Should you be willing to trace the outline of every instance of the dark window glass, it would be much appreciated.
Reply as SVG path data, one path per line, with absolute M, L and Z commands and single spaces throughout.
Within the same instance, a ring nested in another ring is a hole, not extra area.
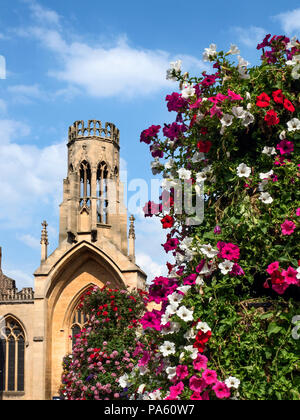
M 9 340 L 8 360 L 8 391 L 14 391 L 15 389 L 15 350 L 16 346 L 15 345 L 15 341 L 14 337 L 11 336 Z
M 0 339 L 0 391 L 4 391 L 5 387 L 5 369 L 6 351 L 6 340 L 2 339 Z
M 25 343 L 23 337 L 20 337 L 18 341 L 18 373 L 17 371 L 18 385 L 17 390 L 20 391 L 24 391 L 24 365 L 25 347 Z

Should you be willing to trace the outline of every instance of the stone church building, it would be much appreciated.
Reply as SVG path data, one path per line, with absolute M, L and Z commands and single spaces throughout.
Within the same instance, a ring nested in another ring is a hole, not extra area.
M 77 121 L 69 128 L 68 143 L 68 175 L 63 181 L 63 200 L 60 207 L 59 245 L 49 257 L 47 251 L 48 246 L 47 223 L 42 222 L 41 249 L 41 262 L 34 274 L 34 289 L 28 288 L 18 291 L 15 281 L 4 275 L 1 269 L 1 248 L 0 252 L 0 400 L 42 400 L 51 399 L 58 394 L 61 378 L 63 357 L 72 351 L 72 338 L 84 325 L 85 317 L 77 308 L 81 296 L 91 285 L 102 286 L 109 281 L 113 287 L 145 288 L 146 275 L 135 263 L 135 236 L 133 215 L 130 219 L 129 234 L 127 228 L 127 213 L 123 201 L 122 185 L 119 179 L 120 150 L 119 141 L 119 131 L 112 122 L 104 125 L 99 121 L 91 120 L 86 124 L 82 121 Z

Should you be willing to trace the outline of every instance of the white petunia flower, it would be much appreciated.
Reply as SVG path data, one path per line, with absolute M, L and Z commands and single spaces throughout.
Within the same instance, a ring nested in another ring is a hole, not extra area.
M 182 300 L 184 296 L 183 295 L 176 292 L 174 292 L 174 293 L 168 296 L 168 301 L 169 299 L 170 304 L 176 306 L 176 305 L 179 306 L 179 304 Z
M 176 367 L 168 367 L 166 370 L 167 376 L 168 374 L 168 379 L 171 380 L 176 376 Z
M 166 80 L 171 80 L 175 81 L 178 79 L 172 75 L 175 70 L 175 74 L 180 73 L 181 69 L 182 61 L 180 60 L 176 60 L 178 61 L 172 62 L 170 64 L 170 69 L 167 70 Z
M 196 280 L 195 284 L 199 286 L 204 286 L 205 284 L 205 283 L 202 276 L 198 275 L 196 279 Z
M 288 123 L 287 121 L 288 131 L 293 131 L 300 130 L 300 120 L 298 118 L 295 118 L 291 119 Z
M 211 59 L 215 57 L 217 55 L 216 46 L 215 44 L 210 44 L 209 48 L 205 48 L 203 55 L 203 61 L 208 62 L 206 61 L 211 61 Z
M 225 380 L 225 385 L 229 388 L 233 388 L 238 389 L 240 384 L 240 380 L 234 377 L 229 377 L 229 378 Z
M 193 321 L 193 311 L 188 309 L 184 306 L 181 306 L 176 312 L 176 313 L 182 320 L 186 322 Z
M 292 48 L 297 46 L 298 45 L 297 38 L 296 36 L 295 36 L 291 38 L 289 43 L 287 44 L 286 48 L 288 49 L 292 49 Z
M 195 152 L 191 160 L 193 163 L 197 163 L 204 159 L 205 157 L 203 153 L 199 152 Z
M 160 390 L 157 390 L 151 393 L 149 393 L 149 400 L 161 400 L 162 398 Z
M 174 342 L 166 341 L 159 347 L 159 351 L 164 355 L 162 356 L 166 357 L 172 354 L 175 354 L 176 350 Z
M 277 153 L 275 148 L 273 147 L 271 147 L 265 146 L 263 150 L 262 149 L 262 153 L 267 155 L 270 156 L 275 154 L 276 155 Z
M 207 178 L 207 177 L 204 172 L 201 172 L 197 173 L 196 178 L 196 182 L 198 183 L 203 182 L 208 179 Z
M 206 332 L 211 331 L 211 329 L 206 322 L 198 322 L 196 326 L 197 331 L 198 330 L 200 330 L 204 333 L 208 333 Z
M 291 75 L 294 80 L 298 80 L 300 77 L 300 64 L 297 64 L 293 69 L 291 73 Z
M 286 131 L 284 130 L 280 133 L 279 137 L 281 141 L 282 140 L 286 139 Z
M 259 200 L 260 200 L 265 204 L 271 204 L 273 202 L 273 198 L 271 196 L 268 192 L 262 192 L 260 195 Z
M 187 180 L 191 179 L 191 171 L 184 168 L 182 168 L 177 171 L 177 172 L 179 176 L 180 179 Z
M 249 112 L 250 111 L 245 111 L 244 118 L 243 116 L 242 124 L 246 127 L 253 123 L 255 120 L 255 119 L 254 115 Z
M 170 325 L 168 327 L 164 327 L 161 331 L 162 335 L 166 335 L 176 333 L 180 330 L 180 323 L 176 322 L 170 322 Z
M 268 179 L 263 179 L 262 182 L 261 181 L 258 185 L 258 190 L 259 192 L 263 192 L 265 187 L 269 182 Z
M 174 315 L 176 313 L 178 306 L 179 305 L 174 304 L 170 304 L 166 307 L 165 314 L 170 315 Z
M 174 165 L 174 161 L 175 160 L 171 159 L 167 161 L 164 166 L 166 170 L 167 170 L 171 169 Z
M 206 244 L 208 245 L 202 245 L 200 249 L 201 253 L 205 255 L 209 258 L 213 258 L 220 252 L 217 249 L 213 248 L 211 244 Z
M 234 265 L 234 263 L 228 260 L 225 260 L 225 261 L 219 264 L 218 266 L 220 269 L 222 274 L 225 275 L 229 273 L 232 269 Z
M 189 341 L 190 340 L 194 340 L 196 337 L 196 333 L 194 329 L 195 328 L 191 328 L 191 329 L 187 331 L 184 335 L 184 338 Z
M 188 293 L 188 292 L 191 288 L 191 286 L 189 285 L 184 285 L 186 286 L 181 286 L 176 289 L 184 294 L 184 295 Z
M 128 374 L 124 374 L 124 375 L 120 377 L 118 381 L 119 381 L 119 385 L 123 388 L 126 388 L 128 385 Z
M 245 114 L 246 112 L 243 107 L 233 106 L 231 112 L 232 110 L 232 112 L 235 117 L 240 119 L 245 117 Z
M 220 120 L 223 127 L 227 127 L 231 125 L 233 121 L 233 116 L 229 114 L 224 114 L 221 119 L 222 120 Z
M 183 89 L 182 92 L 182 97 L 185 99 L 187 99 L 195 95 L 195 88 L 191 87 L 193 86 L 189 84 L 186 84 Z
M 159 160 L 159 158 L 154 158 L 156 159 L 152 162 L 151 163 L 151 168 L 153 175 L 159 174 L 161 172 L 162 168 L 162 166 Z
M 236 57 L 238 58 L 238 66 L 241 67 L 248 67 L 246 66 L 250 65 L 250 63 L 240 56 Z
M 162 315 L 161 320 L 161 325 L 166 325 L 169 321 L 170 323 L 170 316 L 171 314 L 166 313 Z
M 193 347 L 192 345 L 187 345 L 189 346 L 185 346 L 184 349 L 187 352 L 191 353 L 190 358 L 191 356 L 191 359 L 195 360 L 197 358 L 198 354 L 198 349 Z
M 264 173 L 260 173 L 259 175 L 261 180 L 267 179 L 271 177 L 273 174 L 274 173 L 273 170 L 268 171 L 270 172 Z
M 296 278 L 300 280 L 300 267 L 298 267 L 296 271 L 297 271 L 297 273 Z
M 228 54 L 234 55 L 239 54 L 240 54 L 240 50 L 239 49 L 236 45 L 232 44 L 231 43 L 230 51 L 229 49 Z
M 250 176 L 251 172 L 251 168 L 246 165 L 245 163 L 242 163 L 238 166 L 237 171 L 237 175 L 240 177 L 244 177 L 248 178 Z
M 182 251 L 186 251 L 191 247 L 193 240 L 194 239 L 190 237 L 186 237 L 181 241 L 181 245 L 180 243 L 179 247 Z

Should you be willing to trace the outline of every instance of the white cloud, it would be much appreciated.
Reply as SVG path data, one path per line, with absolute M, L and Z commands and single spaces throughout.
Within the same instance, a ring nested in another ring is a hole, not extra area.
M 136 262 L 142 269 L 147 275 L 147 283 L 151 283 L 154 278 L 157 277 L 161 276 L 166 275 L 166 271 L 167 271 L 165 266 L 156 262 L 152 259 L 150 255 L 142 253 L 137 253 L 136 258 Z
M 0 173 L 0 189 L 1 193 L 0 222 L 6 227 L 11 225 L 15 227 L 26 225 L 26 220 L 34 217 L 34 213 L 37 208 L 46 203 L 52 206 L 57 206 L 62 197 L 62 180 L 66 172 L 67 152 L 65 142 L 60 143 L 40 148 L 34 145 L 26 144 L 17 144 L 14 139 L 29 136 L 31 130 L 28 126 L 20 122 L 12 120 L 0 120 L 0 130 L 1 134 L 0 143 L 0 154 L 1 158 Z
M 260 43 L 268 32 L 263 28 L 254 26 L 251 26 L 248 28 L 237 27 L 233 28 L 234 32 L 238 35 L 239 39 L 239 42 L 250 48 L 256 47 L 258 43 Z
M 54 11 L 46 8 L 38 4 L 36 1 L 32 0 L 23 0 L 23 2 L 28 4 L 31 14 L 33 19 L 43 24 L 43 25 L 47 24 L 52 25 L 59 26 L 60 22 L 60 17 L 57 12 Z
M 288 11 L 274 16 L 274 19 L 279 21 L 282 27 L 286 34 L 291 35 L 298 33 L 299 35 L 300 31 L 300 8 L 290 11 Z
M 32 99 L 47 99 L 48 97 L 47 93 L 42 91 L 42 89 L 36 84 L 32 85 L 16 85 L 10 86 L 7 88 L 8 92 L 12 95 L 12 100 L 16 102 L 24 104 L 28 104 L 32 102 Z
M 34 237 L 30 234 L 24 234 L 17 238 L 31 248 L 36 249 L 40 249 L 40 241 L 39 239 Z
M 207 66 L 200 60 L 192 56 L 186 55 L 180 56 L 172 56 L 169 52 L 158 50 L 152 50 L 131 46 L 125 36 L 118 37 L 115 41 L 109 45 L 102 43 L 92 44 L 77 40 L 83 38 L 78 33 L 76 42 L 66 40 L 71 34 L 64 35 L 64 30 L 58 27 L 59 18 L 53 18 L 53 25 L 47 26 L 36 23 L 36 12 L 34 15 L 35 25 L 16 29 L 15 33 L 22 37 L 30 37 L 35 39 L 45 48 L 53 53 L 58 65 L 49 70 L 48 74 L 59 81 L 67 84 L 67 88 L 62 88 L 58 94 L 74 94 L 78 88 L 84 93 L 94 97 L 104 98 L 109 97 L 128 98 L 152 94 L 160 90 L 175 85 L 166 78 L 166 71 L 169 67 L 169 63 L 179 58 L 183 59 L 183 65 L 184 71 L 195 70 L 199 71 L 208 70 Z M 44 10 L 48 24 L 52 23 L 51 19 Z M 43 16 L 42 7 L 38 6 L 39 13 Z M 38 4 L 34 3 L 36 8 Z

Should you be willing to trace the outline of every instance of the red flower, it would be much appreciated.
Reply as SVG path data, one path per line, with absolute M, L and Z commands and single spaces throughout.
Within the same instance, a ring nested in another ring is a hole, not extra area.
M 277 114 L 274 110 L 269 110 L 265 116 L 264 120 L 266 121 L 268 126 L 277 125 L 280 121 Z
M 271 281 L 273 285 L 280 285 L 284 283 L 284 278 L 279 270 L 276 270 L 272 272 L 271 277 Z
M 288 99 L 284 99 L 284 103 L 283 104 L 285 109 L 291 112 L 294 112 L 295 110 L 295 108 L 293 104 Z
M 172 217 L 168 215 L 166 215 L 161 221 L 163 228 L 163 229 L 167 229 L 173 227 L 174 223 L 174 221 L 173 217 Z
M 285 99 L 284 94 L 283 96 L 282 90 L 277 90 L 272 93 L 272 94 L 274 101 L 279 104 L 283 104 L 283 103 Z
M 256 105 L 259 107 L 267 107 L 271 104 L 270 103 L 271 98 L 265 93 L 263 93 L 257 97 L 257 100 Z
M 212 144 L 210 141 L 199 141 L 197 144 L 197 145 L 199 152 L 206 153 L 208 153 L 210 151 Z

